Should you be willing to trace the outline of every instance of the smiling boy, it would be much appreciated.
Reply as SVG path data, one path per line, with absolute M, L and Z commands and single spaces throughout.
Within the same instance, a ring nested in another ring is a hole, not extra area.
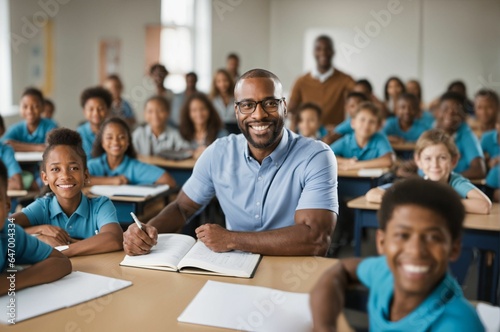
M 418 179 L 411 179 L 396 184 L 390 188 L 384 196 L 378 215 L 379 223 L 376 239 L 378 252 L 383 256 L 363 259 L 353 258 L 341 260 L 323 275 L 311 293 L 311 304 L 315 331 L 334 331 L 337 318 L 343 307 L 345 300 L 345 290 L 349 285 L 361 283 L 370 289 L 368 308 L 370 331 L 485 331 L 474 309 L 463 296 L 462 290 L 454 278 L 447 272 L 449 262 L 457 259 L 460 255 L 461 235 L 465 212 L 459 196 L 452 188 L 440 183 Z

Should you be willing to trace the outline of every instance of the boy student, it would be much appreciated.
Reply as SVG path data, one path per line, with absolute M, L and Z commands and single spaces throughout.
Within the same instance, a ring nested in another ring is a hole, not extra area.
M 416 118 L 419 112 L 419 100 L 414 94 L 403 93 L 399 98 L 395 112 L 396 117 L 391 117 L 387 119 L 383 130 L 391 143 L 408 142 L 413 142 L 417 141 L 421 134 L 429 128 L 423 121 L 417 121 Z
M 364 102 L 357 108 L 351 121 L 351 125 L 354 132 L 346 135 L 335 142 L 330 146 L 337 158 L 339 169 L 345 170 L 367 168 L 377 168 L 390 167 L 393 163 L 394 153 L 390 144 L 386 136 L 378 131 L 381 125 L 382 117 L 380 110 L 371 102 Z
M 474 101 L 474 110 L 475 116 L 479 126 L 478 130 L 482 133 L 495 129 L 495 123 L 498 116 L 500 112 L 500 103 L 498 94 L 495 91 L 487 89 L 481 89 L 476 93 Z
M 376 236 L 377 251 L 383 256 L 362 259 L 358 258 L 342 259 L 322 276 L 312 291 L 310 301 L 315 331 L 335 331 L 335 324 L 345 302 L 345 291 L 349 285 L 362 283 L 369 288 L 368 310 L 370 330 L 377 331 L 485 331 L 475 310 L 464 297 L 461 289 L 454 278 L 447 272 L 449 262 L 456 260 L 460 254 L 462 227 L 465 215 L 464 208 L 457 193 L 450 187 L 437 182 L 418 179 L 410 179 L 398 183 L 387 190 L 378 213 L 379 227 Z
M 297 111 L 297 121 L 298 133 L 303 136 L 315 139 L 321 139 L 326 133 L 326 129 L 321 126 L 320 122 L 322 110 L 319 106 L 313 103 L 306 103 L 301 105 Z
M 13 148 L 5 144 L 0 142 L 0 160 L 7 166 L 8 176 L 8 181 L 7 190 L 19 190 L 23 188 L 22 177 L 22 171 L 18 163 L 15 158 L 15 154 Z M 2 116 L 0 114 L 0 132 L 2 135 L 5 130 L 4 121 Z
M 10 207 L 10 200 L 7 196 L 7 170 L 4 164 L 0 160 L 0 295 L 7 294 L 10 287 L 10 273 L 4 272 L 11 265 L 12 250 L 15 250 L 15 264 L 32 264 L 30 267 L 16 273 L 16 290 L 18 290 L 39 284 L 51 282 L 61 278 L 71 272 L 72 268 L 70 260 L 61 253 L 49 245 L 42 242 L 36 238 L 25 233 L 23 229 L 19 226 L 6 220 Z M 15 243 L 14 248 L 8 247 L 9 243 Z M 8 240 L 12 238 L 13 242 Z
M 460 155 L 460 159 L 455 168 L 454 171 L 470 179 L 481 179 L 486 177 L 486 166 L 484 156 L 479 141 L 468 125 L 465 122 L 464 97 L 454 92 L 447 92 L 441 96 L 437 110 L 435 111 L 436 121 L 436 128 L 441 129 L 454 138 Z
M 15 151 L 25 152 L 32 151 L 45 151 L 45 141 L 47 133 L 58 126 L 52 120 L 41 117 L 44 105 L 44 98 L 42 92 L 35 88 L 28 88 L 23 92 L 20 104 L 21 115 L 24 119 L 24 121 L 19 122 L 9 127 L 1 140 L 4 143 L 11 145 Z
M 88 159 L 90 159 L 93 144 L 96 138 L 96 135 L 101 125 L 108 116 L 109 114 L 109 110 L 112 104 L 112 95 L 105 89 L 101 87 L 92 87 L 84 90 L 81 95 L 81 104 L 84 115 L 87 121 L 78 127 L 76 131 L 79 133 L 82 139 L 83 148 L 86 154 Z
M 123 118 L 132 129 L 136 125 L 136 120 L 134 112 L 130 104 L 126 100 L 122 98 L 123 84 L 120 78 L 117 74 L 112 74 L 107 77 L 103 83 L 103 87 L 108 90 L 111 94 L 113 99 L 112 104 L 110 108 L 110 116 L 117 116 Z

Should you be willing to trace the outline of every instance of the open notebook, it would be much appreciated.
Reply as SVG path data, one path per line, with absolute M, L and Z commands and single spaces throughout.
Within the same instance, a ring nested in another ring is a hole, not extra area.
M 17 291 L 15 295 L 15 312 L 16 314 L 15 323 L 41 315 L 57 310 L 69 307 L 109 294 L 126 287 L 132 285 L 132 282 L 83 272 L 73 272 L 59 280 L 49 283 L 31 287 Z M 0 298 L 0 307 L 4 308 L 8 308 L 10 297 L 6 295 Z M 0 317 L 0 323 L 9 324 L 9 316 L 3 313 Z
M 197 241 L 190 236 L 179 234 L 160 234 L 158 237 L 158 242 L 148 255 L 134 256 L 130 256 L 126 255 L 120 265 L 125 266 L 172 271 L 177 271 L 183 273 L 205 274 L 246 278 L 252 278 L 259 263 L 261 256 L 257 254 L 235 251 L 220 253 L 214 252 L 207 247 L 201 241 Z
M 102 196 L 106 196 L 108 197 L 115 196 L 143 197 L 154 196 L 166 191 L 170 189 L 168 185 L 102 185 L 95 185 L 90 188 L 90 192 L 95 195 Z

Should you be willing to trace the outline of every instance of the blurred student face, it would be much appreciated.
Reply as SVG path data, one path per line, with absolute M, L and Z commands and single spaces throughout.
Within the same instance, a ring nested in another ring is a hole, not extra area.
M 108 108 L 104 100 L 100 98 L 91 98 L 86 101 L 83 109 L 85 117 L 96 130 L 97 130 L 108 115 Z
M 356 84 L 353 89 L 354 92 L 362 93 L 363 94 L 370 99 L 371 93 L 366 85 L 362 84 Z
M 388 92 L 389 96 L 393 97 L 393 98 L 401 94 L 402 92 L 402 88 L 398 81 L 393 79 L 392 81 L 391 79 L 388 85 Z
M 80 199 L 80 194 L 85 182 L 89 180 L 89 174 L 87 170 L 84 170 L 84 167 L 82 159 L 71 146 L 64 145 L 57 145 L 49 153 L 46 159 L 45 170 L 41 172 L 41 178 L 45 185 L 48 185 L 57 197 L 59 199 L 73 199 L 75 198 Z
M 110 123 L 106 125 L 103 131 L 102 142 L 102 146 L 108 156 L 112 156 L 118 158 L 122 157 L 125 153 L 130 143 L 128 136 L 127 130 L 120 125 L 114 123 Z
M 300 119 L 298 124 L 298 128 L 301 135 L 307 137 L 315 138 L 318 130 L 320 126 L 320 120 L 316 111 L 311 109 L 305 109 L 300 112 Z
M 355 112 L 357 108 L 361 102 L 358 98 L 353 97 L 346 99 L 344 110 L 347 115 L 352 118 L 355 114 Z
M 448 149 L 443 143 L 428 146 L 421 151 L 420 155 L 414 157 L 419 169 L 421 169 L 427 178 L 433 181 L 439 181 L 444 183 L 448 183 L 448 179 L 457 162 L 457 158 L 452 158 L 452 157 Z
M 22 97 L 20 104 L 21 114 L 28 124 L 38 124 L 40 120 L 42 111 L 43 111 L 43 106 L 41 102 L 37 97 L 30 95 L 26 95 Z
M 398 106 L 396 110 L 396 114 L 400 121 L 405 124 L 410 126 L 413 122 L 417 114 L 417 111 L 413 106 L 411 102 L 405 99 L 399 99 L 398 104 Z
M 434 211 L 417 205 L 400 205 L 394 209 L 392 217 L 388 222 L 385 230 L 377 230 L 377 247 L 379 254 L 385 254 L 390 269 L 394 277 L 395 291 L 403 295 L 426 297 L 430 294 L 435 286 L 441 281 L 447 270 L 449 261 L 457 260 L 460 250 L 460 238 L 453 241 L 445 219 Z
M 448 99 L 441 102 L 436 113 L 436 120 L 437 128 L 445 131 L 449 133 L 453 133 L 456 132 L 464 120 L 465 116 L 464 112 L 461 105 L 457 101 Z
M 378 131 L 380 127 L 380 123 L 378 118 L 369 111 L 367 110 L 360 110 L 351 121 L 351 125 L 355 132 L 356 137 L 363 139 L 369 139 Z
M 103 87 L 111 93 L 113 100 L 119 100 L 121 96 L 122 90 L 120 84 L 114 79 L 108 79 L 104 82 Z
M 196 126 L 205 127 L 207 124 L 209 119 L 210 113 L 207 107 L 204 103 L 204 102 L 198 99 L 193 99 L 190 104 L 189 107 L 189 116 L 191 120 L 195 125 Z
M 235 58 L 228 58 L 226 62 L 226 69 L 231 73 L 235 73 L 238 71 L 239 65 L 239 60 Z
M 326 40 L 322 39 L 317 39 L 314 45 L 314 55 L 316 62 L 318 66 L 325 69 L 329 69 L 332 65 L 332 59 L 334 55 L 334 52 L 331 44 Z
M 417 83 L 413 81 L 410 81 L 406 83 L 406 92 L 418 97 L 420 93 L 420 89 L 418 84 Z
M 145 120 L 152 128 L 157 129 L 157 128 L 161 129 L 165 128 L 169 117 L 169 113 L 162 103 L 156 100 L 152 100 L 146 103 L 145 110 Z
M 45 103 L 43 108 L 43 112 L 42 112 L 41 116 L 45 118 L 52 119 L 53 117 L 54 112 L 54 108 L 51 104 Z
M 224 73 L 217 73 L 215 77 L 215 85 L 217 89 L 220 93 L 229 93 L 230 82 Z
M 161 68 L 157 68 L 152 72 L 151 76 L 153 80 L 157 86 L 163 86 L 164 82 L 167 76 L 167 72 L 163 69 Z
M 474 101 L 474 108 L 476 117 L 481 124 L 489 125 L 494 122 L 497 116 L 498 112 L 498 107 L 490 97 L 486 96 L 477 96 Z
M 196 87 L 197 81 L 196 77 L 192 75 L 188 75 L 187 77 L 186 75 L 186 90 L 188 90 L 192 91 L 196 90 Z

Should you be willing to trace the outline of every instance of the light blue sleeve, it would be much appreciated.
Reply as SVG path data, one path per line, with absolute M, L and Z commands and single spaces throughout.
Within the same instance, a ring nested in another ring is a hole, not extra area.
M 46 197 L 42 197 L 37 199 L 26 207 L 22 209 L 22 213 L 24 213 L 28 219 L 31 225 L 40 225 L 51 224 L 49 217 L 49 210 L 50 198 Z
M 451 187 L 464 199 L 467 198 L 467 194 L 472 190 L 477 189 L 469 180 L 458 174 L 457 173 L 450 183 Z
M 377 132 L 375 140 L 376 138 L 377 155 L 375 158 L 381 157 L 387 154 L 388 153 L 392 153 L 394 152 L 390 143 L 386 135 L 384 134 L 378 133 Z
M 475 309 L 468 303 L 466 299 L 463 299 L 460 304 L 453 303 L 453 308 L 448 307 L 444 314 L 432 326 L 430 330 L 433 331 L 465 331 L 484 332 L 485 329 Z M 452 302 L 458 302 L 456 300 Z
M 2 137 L 1 140 L 2 143 L 8 140 L 22 141 L 22 129 L 23 121 L 16 123 L 7 128 L 7 130 Z
M 21 174 L 23 172 L 22 171 L 16 159 L 15 160 L 15 155 L 14 151 L 12 147 L 6 145 L 3 148 L 2 158 L 1 158 L 3 162 L 7 168 L 9 178 L 17 174 Z
M 341 135 L 345 135 L 349 133 L 353 132 L 353 130 L 351 126 L 351 120 L 352 119 L 348 118 L 335 127 L 334 132 L 335 132 Z
M 461 141 L 462 139 L 462 145 L 464 148 L 464 156 L 461 156 L 461 158 L 466 158 L 468 164 L 470 165 L 470 162 L 474 159 L 478 157 L 484 158 L 484 156 L 480 143 L 478 139 L 472 131 L 469 131 L 467 135 L 462 136 Z
M 330 145 L 330 147 L 335 154 L 336 155 L 341 157 L 345 157 L 346 153 L 346 147 L 347 137 L 345 136 L 336 141 Z
M 141 162 L 136 159 L 131 159 L 134 161 L 129 164 L 129 167 L 132 167 L 132 172 L 133 176 L 129 181 L 134 184 L 154 184 L 166 171 L 159 167 Z
M 397 136 L 398 134 L 398 133 L 395 126 L 396 121 L 398 121 L 398 118 L 396 117 L 392 117 L 388 119 L 387 119 L 385 124 L 382 130 L 383 133 L 388 136 Z
M 93 198 L 94 201 L 92 206 L 93 208 L 92 214 L 96 220 L 96 227 L 100 230 L 104 225 L 112 223 L 118 223 L 117 213 L 114 205 L 111 200 L 107 197 L 100 197 L 96 198 Z
M 367 288 L 371 288 L 373 285 L 377 285 L 379 277 L 387 273 L 388 268 L 385 256 L 379 256 L 377 257 L 371 257 L 363 259 L 357 267 L 356 274 L 361 283 L 367 287 Z
M 486 185 L 494 189 L 500 189 L 500 164 L 497 164 L 496 166 L 489 171 L 486 178 Z
M 193 173 L 183 186 L 182 189 L 191 200 L 198 204 L 203 206 L 209 203 L 211 199 L 215 196 L 215 189 L 211 173 L 211 163 L 212 157 L 217 142 L 210 145 L 201 155 L 197 161 L 193 170 Z
M 16 264 L 34 264 L 44 260 L 52 253 L 53 249 L 51 246 L 39 240 L 35 237 L 28 234 L 18 225 L 16 225 L 15 230 L 15 244 Z
M 96 157 L 98 158 L 94 158 L 88 161 L 87 164 L 88 169 L 91 176 L 104 176 L 104 171 L 102 166 L 100 162 L 100 157 Z

